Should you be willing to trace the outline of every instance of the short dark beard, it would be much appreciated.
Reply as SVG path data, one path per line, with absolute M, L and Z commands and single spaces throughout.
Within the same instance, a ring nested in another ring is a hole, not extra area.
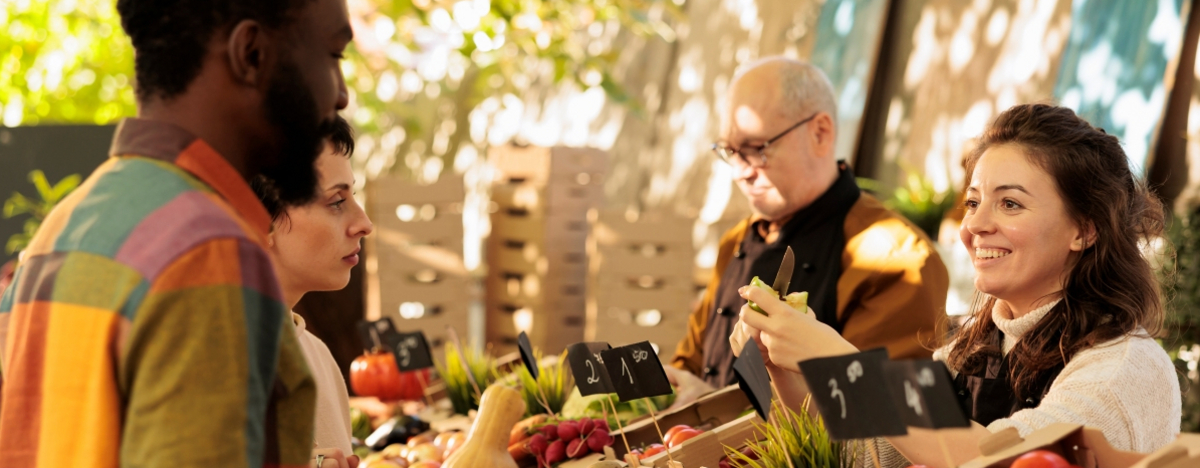
M 304 78 L 295 62 L 285 58 L 270 81 L 265 103 L 268 120 L 278 132 L 281 141 L 277 163 L 262 170 L 262 174 L 272 180 L 280 201 L 285 206 L 295 206 L 305 204 L 315 197 L 318 180 L 315 163 L 323 148 L 323 140 L 332 133 L 334 120 L 321 120 L 313 93 L 306 84 Z

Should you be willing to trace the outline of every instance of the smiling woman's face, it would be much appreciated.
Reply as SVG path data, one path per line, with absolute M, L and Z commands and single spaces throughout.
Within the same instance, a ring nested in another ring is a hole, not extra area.
M 336 153 L 328 144 L 316 163 L 319 183 L 317 198 L 309 204 L 286 209 L 286 217 L 276 222 L 272 236 L 278 272 L 284 292 L 295 300 L 305 293 L 312 291 L 335 290 L 344 288 L 349 281 L 351 268 L 359 262 L 360 240 L 372 231 L 373 227 L 365 212 L 353 198 L 354 179 L 349 158 Z
M 1084 246 L 1081 231 L 1068 214 L 1067 208 L 1054 180 L 1046 171 L 1030 162 L 1020 147 L 1013 145 L 1002 145 L 987 149 L 976 163 L 966 195 L 966 213 L 960 229 L 960 237 L 969 253 L 976 271 L 975 288 L 1009 304 L 1014 312 L 1023 313 L 1038 305 L 1038 300 L 1053 296 L 1062 290 L 1065 273 Z

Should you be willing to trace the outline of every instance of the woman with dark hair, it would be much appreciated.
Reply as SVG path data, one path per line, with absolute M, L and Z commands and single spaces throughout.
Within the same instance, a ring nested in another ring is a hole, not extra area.
M 1099 429 L 1116 449 L 1149 452 L 1173 441 L 1180 429 L 1181 400 L 1179 385 L 1172 361 L 1152 337 L 1160 331 L 1164 313 L 1156 279 L 1142 249 L 1146 242 L 1162 234 L 1164 209 L 1132 173 L 1118 139 L 1092 126 L 1066 108 L 1036 104 L 1016 106 L 1002 113 L 982 135 L 977 149 L 968 158 L 964 195 L 966 214 L 959 233 L 976 269 L 976 296 L 972 317 L 952 343 L 934 353 L 952 371 L 964 408 L 974 422 L 972 429 L 946 432 L 954 459 L 959 463 L 978 456 L 977 440 L 993 432 L 1012 427 L 1024 435 L 1055 422 L 1076 423 Z M 764 315 L 742 308 L 741 320 L 729 340 L 736 351 L 753 336 L 769 359 L 768 368 L 785 402 L 795 409 L 808 392 L 796 363 L 802 360 L 858 352 L 829 327 L 756 288 L 742 288 L 743 297 L 760 305 L 768 313 Z M 937 441 L 929 432 L 915 432 L 888 440 L 912 462 L 942 467 L 945 462 Z
M 272 219 L 268 243 L 286 305 L 292 310 L 307 292 L 344 289 L 349 282 L 352 268 L 358 263 L 361 239 L 372 232 L 373 226 L 366 213 L 353 197 L 354 177 L 349 158 L 353 151 L 354 143 L 351 127 L 343 118 L 337 117 L 315 166 L 317 174 L 316 196 L 312 201 L 298 204 L 281 201 L 278 192 L 269 179 L 259 177 L 252 185 Z M 308 366 L 312 372 L 317 388 L 313 459 L 309 461 L 312 468 L 354 468 L 359 464 L 352 452 L 348 394 L 342 373 L 327 346 L 307 329 L 303 317 L 292 312 L 292 321 Z

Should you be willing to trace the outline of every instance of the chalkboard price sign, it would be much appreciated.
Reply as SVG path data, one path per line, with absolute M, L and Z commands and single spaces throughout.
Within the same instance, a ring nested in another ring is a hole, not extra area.
M 518 337 L 518 347 L 522 361 L 532 377 L 536 380 L 539 378 L 539 370 L 538 363 L 532 349 L 532 346 L 526 333 L 523 330 Z
M 398 334 L 390 318 L 386 317 L 374 321 L 360 320 L 358 323 L 358 330 L 365 350 L 372 350 L 377 346 L 390 348 L 390 344 L 398 340 Z
M 772 396 L 771 381 L 762 356 L 755 339 L 751 338 L 745 345 L 742 351 L 738 356 L 733 366 L 740 388 L 746 395 L 762 419 L 769 420 Z
M 393 351 L 399 370 L 404 371 L 418 370 L 433 367 L 431 354 L 427 339 L 421 331 L 405 333 L 397 333 L 394 341 L 388 345 Z
M 963 413 L 955 394 L 948 371 L 942 362 L 929 360 L 913 360 L 909 361 L 891 361 L 883 363 L 883 370 L 894 402 L 904 423 L 909 426 L 935 429 L 959 427 L 970 427 L 970 422 Z
M 640 398 L 671 394 L 673 390 L 655 351 L 649 341 L 637 343 L 604 351 L 600 353 L 609 377 L 621 401 L 628 401 Z
M 808 360 L 798 364 L 831 436 L 834 440 L 858 439 L 907 434 L 907 429 L 894 405 L 883 371 L 883 364 L 887 359 L 886 349 L 880 349 L 841 356 Z
M 579 389 L 582 396 L 601 394 L 616 393 L 610 379 L 601 353 L 612 348 L 608 343 L 598 342 L 580 342 L 567 347 L 567 357 L 576 385 Z

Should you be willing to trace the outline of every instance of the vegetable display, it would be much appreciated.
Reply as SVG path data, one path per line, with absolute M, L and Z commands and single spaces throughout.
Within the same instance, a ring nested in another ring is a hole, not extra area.
M 374 396 L 383 401 L 412 400 L 420 399 L 424 396 L 425 384 L 430 378 L 428 369 L 415 371 L 401 372 L 396 364 L 393 353 L 376 349 L 360 356 L 351 363 L 350 382 L 352 390 L 360 396 Z

